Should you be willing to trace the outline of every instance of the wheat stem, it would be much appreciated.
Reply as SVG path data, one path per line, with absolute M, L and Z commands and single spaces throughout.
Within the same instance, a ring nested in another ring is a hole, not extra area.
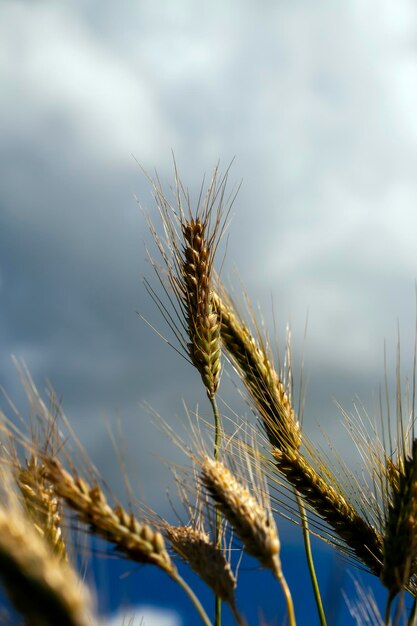
M 315 570 L 311 546 L 308 523 L 306 512 L 302 499 L 297 491 L 294 489 L 299 510 L 302 526 L 304 545 L 309 571 L 316 603 L 321 626 L 327 626 L 327 624 L 322 602 L 319 586 Z
M 174 580 L 181 586 L 188 596 L 198 612 L 205 626 L 213 626 L 205 611 L 199 600 L 191 588 L 181 576 L 177 573 L 174 575 L 172 575 L 173 581 Z
M 230 604 L 230 608 L 237 624 L 239 626 L 247 626 L 245 621 L 238 611 L 235 603 L 234 602 Z
M 221 425 L 220 416 L 215 395 L 213 394 L 208 396 L 213 410 L 215 425 L 214 459 L 218 462 L 219 456 L 219 452 L 221 440 Z M 215 527 L 215 542 L 217 547 L 221 548 L 221 513 L 219 509 L 216 510 Z M 215 626 L 220 626 L 221 622 L 221 598 L 216 595 L 215 602 Z
M 281 563 L 279 557 L 275 556 L 273 559 L 272 566 L 272 570 L 280 585 L 283 592 L 286 604 L 288 617 L 290 626 L 296 626 L 296 621 L 294 607 L 292 598 L 291 593 L 285 578 L 282 572 Z

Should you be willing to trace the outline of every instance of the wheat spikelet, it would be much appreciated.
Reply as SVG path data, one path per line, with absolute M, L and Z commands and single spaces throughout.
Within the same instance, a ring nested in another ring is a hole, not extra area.
M 241 540 L 244 548 L 248 553 L 258 559 L 261 564 L 281 576 L 281 567 L 279 555 L 280 549 L 280 543 L 275 523 L 272 516 L 250 493 L 234 476 L 230 470 L 221 462 L 212 459 L 206 455 L 201 464 L 201 480 L 225 517 Z
M 309 461 L 298 451 L 289 448 L 287 449 L 276 449 L 271 452 L 276 459 L 278 469 L 316 512 L 329 524 L 348 547 L 353 554 L 376 575 L 380 575 L 382 556 L 382 540 L 380 535 L 370 523 L 363 519 L 354 506 L 346 500 L 342 492 L 334 487 L 318 473 Z
M 57 492 L 76 513 L 80 521 L 90 525 L 93 532 L 103 537 L 115 545 L 116 549 L 130 559 L 137 562 L 156 565 L 174 578 L 176 574 L 176 569 L 170 558 L 165 546 L 164 540 L 160 532 L 153 530 L 148 524 L 140 524 L 133 514 L 129 514 L 120 506 L 110 507 L 104 494 L 97 484 L 91 487 L 80 477 L 73 477 L 56 458 L 45 458 L 45 466 L 48 479 L 52 482 Z
M 92 626 L 90 610 L 91 601 L 88 593 L 69 565 L 54 555 L 40 535 L 24 517 L 20 510 L 14 505 L 6 509 L 0 506 L 0 574 L 9 596 L 15 606 L 26 618 L 26 623 L 37 626 Z
M 287 392 L 275 369 L 268 349 L 263 342 L 259 345 L 244 322 L 237 314 L 230 300 L 223 290 L 220 296 L 218 293 L 213 294 L 213 304 L 221 321 L 221 336 L 223 344 L 244 382 L 253 400 L 261 418 L 268 438 L 272 445 L 278 448 L 283 445 L 299 448 L 301 444 L 301 435 L 298 422 Z
M 216 250 L 224 228 L 223 216 L 227 175 L 220 177 L 216 168 L 202 202 L 201 197 L 197 208 L 193 213 L 191 209 L 191 201 L 176 172 L 176 210 L 171 206 L 160 185 L 152 181 L 156 203 L 162 220 L 166 241 L 161 240 L 151 222 L 149 226 L 166 266 L 166 274 L 179 306 L 176 319 L 170 315 L 150 286 L 146 284 L 151 295 L 157 303 L 193 364 L 199 372 L 210 399 L 214 398 L 219 385 L 221 366 L 221 345 L 219 320 L 212 302 L 213 263 Z M 153 264 L 160 278 L 163 272 Z M 227 214 L 234 199 L 228 202 Z
M 33 522 L 35 528 L 42 535 L 52 548 L 53 552 L 63 559 L 67 560 L 66 548 L 61 525 L 61 519 L 62 515 L 61 506 L 53 487 L 46 479 L 45 472 L 46 474 L 45 466 L 32 454 L 30 458 L 26 461 L 26 466 L 20 466 L 16 472 L 16 480 L 21 492 L 23 496 L 23 504 L 28 515 Z
M 392 490 L 391 502 L 388 507 L 384 538 L 384 559 L 381 579 L 392 595 L 396 595 L 402 589 L 408 586 L 411 576 L 415 571 L 417 555 L 417 439 L 414 439 L 412 446 L 411 456 L 405 456 L 401 471 L 398 471 L 397 486 Z

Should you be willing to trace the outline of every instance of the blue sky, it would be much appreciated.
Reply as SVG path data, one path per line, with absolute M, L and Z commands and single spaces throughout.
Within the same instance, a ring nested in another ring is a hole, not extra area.
M 296 366 L 301 361 L 305 321 L 308 313 L 306 373 L 309 382 L 304 426 L 310 437 L 322 445 L 321 425 L 349 463 L 355 464 L 353 446 L 349 443 L 335 399 L 351 412 L 356 393 L 371 414 L 383 375 L 383 347 L 386 340 L 389 374 L 393 380 L 398 321 L 400 326 L 404 375 L 410 374 L 414 339 L 417 224 L 417 94 L 416 5 L 410 1 L 284 1 L 172 2 L 5 0 L 0 4 L 0 324 L 0 382 L 24 408 L 19 381 L 9 356 L 24 358 L 38 386 L 51 381 L 78 436 L 117 495 L 122 493 L 122 480 L 106 426 L 122 424 L 125 451 L 137 495 L 162 512 L 169 510 L 164 492 L 170 476 L 159 456 L 178 461 L 179 453 L 155 429 L 143 404 L 148 404 L 170 422 L 184 419 L 183 401 L 209 415 L 197 375 L 144 324 L 136 312 L 151 320 L 164 335 L 167 331 L 140 279 L 151 274 L 144 248 L 151 241 L 138 202 L 155 216 L 150 188 L 136 161 L 149 171 L 157 170 L 166 189 L 173 182 L 172 149 L 185 182 L 196 197 L 204 173 L 209 175 L 219 158 L 224 169 L 235 156 L 229 180 L 242 186 L 234 206 L 223 273 L 225 283 L 238 289 L 240 279 L 272 331 L 272 298 L 279 337 L 291 321 Z M 242 415 L 249 410 L 236 399 L 233 386 L 224 375 L 220 397 Z M 284 525 L 283 544 L 299 546 L 299 539 Z

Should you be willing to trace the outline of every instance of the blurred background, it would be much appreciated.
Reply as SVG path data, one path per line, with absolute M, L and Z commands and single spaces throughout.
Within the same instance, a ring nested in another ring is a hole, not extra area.
M 123 477 L 107 429 L 123 431 L 122 447 L 136 495 L 164 515 L 171 515 L 165 491 L 171 483 L 165 460 L 179 461 L 182 455 L 155 429 L 146 404 L 175 427 L 185 420 L 184 405 L 210 415 L 198 374 L 143 322 L 142 315 L 169 339 L 168 329 L 142 284 L 143 275 L 155 282 L 145 249 L 153 247 L 141 206 L 158 222 L 150 186 L 138 164 L 151 174 L 156 170 L 168 194 L 174 178 L 172 150 L 183 181 L 196 200 L 202 181 L 219 161 L 223 172 L 235 157 L 229 176 L 230 189 L 243 183 L 233 208 L 222 277 L 239 294 L 241 280 L 255 306 L 259 305 L 271 334 L 283 338 L 287 322 L 291 323 L 296 374 L 304 354 L 307 389 L 304 427 L 309 436 L 323 446 L 321 427 L 352 468 L 358 463 L 335 401 L 352 413 L 358 403 L 373 415 L 384 373 L 384 341 L 386 345 L 389 380 L 393 380 L 399 328 L 404 376 L 411 376 L 414 341 L 417 238 L 417 6 L 411 0 L 385 1 L 220 1 L 0 0 L 0 382 L 24 413 L 25 403 L 11 355 L 24 359 L 40 389 L 51 382 L 77 435 L 117 496 L 123 499 Z M 157 572 L 98 557 L 106 549 L 101 543 L 92 556 L 102 615 L 120 625 L 122 614 L 136 615 L 147 626 L 186 626 L 196 619 L 171 583 Z M 275 611 L 282 599 L 270 578 L 249 560 L 240 570 L 241 603 L 252 623 L 279 624 Z M 285 570 L 304 624 L 315 619 L 299 529 L 283 521 L 280 525 Z M 335 612 L 332 624 L 353 624 L 338 587 L 353 590 L 347 569 L 321 542 L 313 543 L 327 604 Z M 241 416 L 251 411 L 236 396 L 232 380 L 224 374 L 220 397 Z M 376 582 L 361 574 L 364 586 Z

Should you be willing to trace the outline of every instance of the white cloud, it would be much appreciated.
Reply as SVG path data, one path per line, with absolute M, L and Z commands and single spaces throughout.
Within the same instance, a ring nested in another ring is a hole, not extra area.
M 141 605 L 127 610 L 123 610 L 103 621 L 101 626 L 182 626 L 182 621 L 180 617 L 175 611 L 168 610 L 146 605 Z
M 77 146 L 85 159 L 130 163 L 132 153 L 140 149 L 141 159 L 155 161 L 162 142 L 163 150 L 176 143 L 175 131 L 168 127 L 163 117 L 157 92 L 145 68 L 133 63 L 117 48 L 113 47 L 86 23 L 82 16 L 67 6 L 54 7 L 48 3 L 40 5 L 5 3 L 1 9 L 0 30 L 0 73 L 2 88 L 0 133 L 25 138 L 27 145 L 62 140 L 63 157 Z

